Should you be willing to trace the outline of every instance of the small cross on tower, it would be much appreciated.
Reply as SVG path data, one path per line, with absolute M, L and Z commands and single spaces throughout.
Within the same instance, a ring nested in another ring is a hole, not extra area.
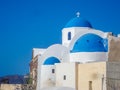
M 76 14 L 78 18 L 80 16 L 80 12 L 78 12 Z

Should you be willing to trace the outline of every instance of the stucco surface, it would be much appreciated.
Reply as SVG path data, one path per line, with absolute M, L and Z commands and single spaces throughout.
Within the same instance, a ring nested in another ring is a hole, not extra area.
M 50 88 L 45 88 L 40 90 L 74 90 L 76 89 L 65 87 L 52 87 Z
M 108 57 L 108 61 L 120 61 L 120 38 L 112 36 L 109 36 L 109 50 Z

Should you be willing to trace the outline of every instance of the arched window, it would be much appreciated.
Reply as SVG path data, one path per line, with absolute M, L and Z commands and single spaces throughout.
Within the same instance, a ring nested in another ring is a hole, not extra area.
M 71 40 L 71 32 L 68 32 L 68 40 Z

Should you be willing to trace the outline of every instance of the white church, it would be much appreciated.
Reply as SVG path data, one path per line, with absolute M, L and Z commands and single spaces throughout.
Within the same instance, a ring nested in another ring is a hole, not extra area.
M 80 18 L 80 13 L 78 12 L 76 17 L 70 20 L 65 26 L 62 31 L 62 44 L 55 44 L 45 49 L 41 48 L 33 48 L 33 54 L 31 62 L 32 63 L 36 62 L 36 66 L 32 65 L 30 73 L 33 79 L 33 85 L 35 82 L 37 86 L 36 89 L 39 90 L 56 87 L 63 87 L 70 88 L 74 90 L 120 90 L 120 33 L 116 36 L 113 35 L 112 32 L 105 32 L 101 30 L 98 30 L 92 27 L 92 24 L 87 20 L 81 17 Z

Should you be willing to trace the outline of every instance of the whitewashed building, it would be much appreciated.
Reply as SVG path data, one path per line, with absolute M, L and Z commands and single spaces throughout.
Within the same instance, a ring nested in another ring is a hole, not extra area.
M 116 37 L 112 35 L 112 32 L 106 32 L 93 28 L 90 22 L 86 20 L 79 16 L 81 14 L 77 13 L 77 17 L 74 18 L 69 21 L 65 26 L 62 31 L 62 44 L 55 44 L 45 49 L 34 49 L 33 55 L 33 59 L 36 55 L 38 55 L 37 60 L 38 58 L 37 75 L 37 90 L 41 90 L 42 88 L 61 87 L 65 87 L 72 88 L 75 90 L 113 90 L 113 88 L 117 88 L 114 90 L 119 90 L 120 86 L 120 39 L 120 35 L 116 36 Z M 117 80 L 117 81 L 114 80 L 118 79 Z

